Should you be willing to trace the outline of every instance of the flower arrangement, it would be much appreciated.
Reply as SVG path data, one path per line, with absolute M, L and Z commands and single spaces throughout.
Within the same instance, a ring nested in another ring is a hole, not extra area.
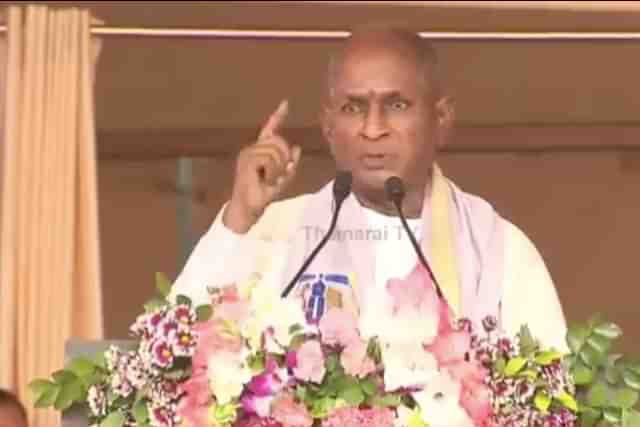
M 31 383 L 37 408 L 51 406 L 63 411 L 75 404 L 85 404 L 90 423 L 104 427 L 141 426 L 166 427 L 255 427 L 262 426 L 305 427 L 370 426 L 393 427 L 566 427 L 602 425 L 640 426 L 640 414 L 635 410 L 640 390 L 640 366 L 619 355 L 609 355 L 613 341 L 621 335 L 619 327 L 598 317 L 571 328 L 567 336 L 569 354 L 541 347 L 525 326 L 514 338 L 501 334 L 491 316 L 484 319 L 481 331 L 474 331 L 468 319 L 454 319 L 446 302 L 438 297 L 420 264 L 405 280 L 390 280 L 375 317 L 362 324 L 346 309 L 330 308 L 318 322 L 309 322 L 300 304 L 281 299 L 275 287 L 264 286 L 256 279 L 212 291 L 210 305 L 196 307 L 184 296 L 169 300 L 171 284 L 160 274 L 156 283 L 161 296 L 145 304 L 145 311 L 130 328 L 137 346 L 127 350 L 114 347 L 96 356 L 73 359 L 65 369 Z

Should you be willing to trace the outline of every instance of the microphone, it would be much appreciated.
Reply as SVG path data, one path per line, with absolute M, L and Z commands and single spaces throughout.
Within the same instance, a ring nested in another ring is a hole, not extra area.
M 440 299 L 443 299 L 443 295 L 440 287 L 415 237 L 410 228 L 402 211 L 402 202 L 405 196 L 405 191 L 403 182 L 398 176 L 392 176 L 387 179 L 384 186 L 387 199 L 393 203 L 398 213 L 403 226 L 420 261 L 427 271 L 436 289 L 437 294 Z
M 351 192 L 352 178 L 351 172 L 339 172 L 336 177 L 333 187 L 333 193 L 335 204 L 335 206 L 331 222 L 329 229 L 325 235 L 319 243 L 314 249 L 285 289 L 280 296 L 285 299 L 293 289 L 300 278 L 313 260 L 328 241 L 336 226 L 338 217 L 342 204 Z

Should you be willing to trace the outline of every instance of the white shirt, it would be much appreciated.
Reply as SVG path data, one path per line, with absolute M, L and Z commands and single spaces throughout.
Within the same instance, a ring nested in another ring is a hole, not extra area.
M 369 229 L 376 230 L 372 235 L 382 237 L 371 242 L 374 248 L 375 282 L 377 289 L 384 289 L 386 282 L 391 278 L 405 278 L 416 265 L 418 258 L 407 234 L 403 227 L 399 217 L 388 216 L 364 207 Z M 421 224 L 421 219 L 407 219 L 407 223 L 414 234 L 419 243 L 422 235 Z
M 534 335 L 548 344 L 565 351 L 566 324 L 557 293 L 542 258 L 531 241 L 515 226 L 507 221 L 505 237 L 505 286 L 502 299 L 502 317 L 506 332 L 513 336 L 522 324 L 527 323 Z M 222 209 L 211 227 L 201 238 L 171 290 L 173 299 L 178 294 L 188 295 L 196 304 L 208 302 L 207 286 L 212 283 L 231 283 L 252 273 L 260 254 L 278 260 L 286 259 L 288 247 L 282 236 L 282 230 L 275 230 L 276 225 L 273 221 L 262 227 L 260 232 L 238 235 L 226 228 L 222 222 Z M 417 257 L 406 235 L 399 235 L 401 224 L 399 218 L 383 216 L 365 208 L 365 213 L 370 227 L 380 227 L 387 232 L 386 238 L 372 241 L 375 246 L 375 288 L 381 291 L 390 277 L 404 278 L 415 265 Z M 281 203 L 283 208 L 299 210 L 305 201 L 303 197 Z M 410 227 L 416 230 L 416 238 L 419 242 L 423 232 L 418 220 L 410 220 Z M 286 225 L 287 221 L 279 221 L 279 225 Z

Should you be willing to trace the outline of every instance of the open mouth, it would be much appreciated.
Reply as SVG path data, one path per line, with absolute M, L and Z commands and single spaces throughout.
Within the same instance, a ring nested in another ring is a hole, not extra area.
M 363 165 L 366 169 L 374 170 L 383 169 L 387 166 L 390 158 L 389 155 L 376 153 L 374 154 L 366 154 L 361 157 L 361 161 Z

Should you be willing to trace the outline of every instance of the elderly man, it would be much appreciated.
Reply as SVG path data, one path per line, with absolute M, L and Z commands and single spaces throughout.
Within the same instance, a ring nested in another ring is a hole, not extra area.
M 353 173 L 352 192 L 343 203 L 336 233 L 296 285 L 293 296 L 301 298 L 309 315 L 317 318 L 333 304 L 355 310 L 364 325 L 375 316 L 388 280 L 407 276 L 419 260 L 400 226 L 395 207 L 385 195 L 385 181 L 393 175 L 402 178 L 407 192 L 402 206 L 453 312 L 477 322 L 486 315 L 495 315 L 506 332 L 514 334 L 524 322 L 544 343 L 564 349 L 565 321 L 554 285 L 536 248 L 516 226 L 499 216 L 486 201 L 462 191 L 442 174 L 436 163 L 437 154 L 447 140 L 455 115 L 453 102 L 444 89 L 435 50 L 415 34 L 393 29 L 354 32 L 329 65 L 326 93 L 322 108 L 322 131 L 338 169 Z M 207 301 L 207 288 L 231 283 L 257 273 L 266 286 L 285 287 L 326 230 L 333 211 L 332 181 L 319 191 L 282 201 L 275 201 L 295 176 L 302 150 L 286 141 L 279 132 L 289 107 L 283 102 L 264 125 L 256 142 L 239 153 L 231 200 L 225 205 L 206 234 L 200 240 L 173 288 L 173 294 L 186 294 L 200 302 Z

